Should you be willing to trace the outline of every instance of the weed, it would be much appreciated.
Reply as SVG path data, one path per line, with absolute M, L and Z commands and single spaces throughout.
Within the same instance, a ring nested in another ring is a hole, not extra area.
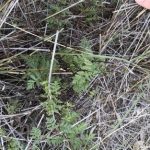
M 8 102 L 6 106 L 6 111 L 7 109 L 8 114 L 13 114 L 17 112 L 17 110 L 18 112 L 20 108 L 20 104 L 18 100 L 12 100 Z
M 102 10 L 103 6 L 102 5 L 102 1 L 92 0 L 88 0 L 84 3 L 79 4 L 75 9 L 68 9 L 64 11 L 63 11 L 59 14 L 54 17 L 53 18 L 53 13 L 54 15 L 57 11 L 57 13 L 64 9 L 68 7 L 68 4 L 69 2 L 67 0 L 61 1 L 50 4 L 49 6 L 48 13 L 50 17 L 52 15 L 47 21 L 50 28 L 50 29 L 54 30 L 58 29 L 63 28 L 71 24 L 72 24 L 72 20 L 69 18 L 73 18 L 72 16 L 76 15 L 83 16 L 81 21 L 85 22 L 88 25 L 99 20 L 102 15 Z M 77 13 L 78 11 L 78 15 Z M 71 1 L 70 3 L 71 4 Z
M 76 3 L 75 0 L 39 0 L 31 1 L 7 0 L 7 2 L 2 0 L 0 20 L 0 90 L 1 125 L 0 130 L 0 149 L 17 150 L 26 150 L 30 149 L 34 150 L 47 149 L 57 150 L 62 149 L 67 150 L 112 149 L 134 149 L 134 145 L 141 142 L 146 144 L 146 148 L 150 145 L 149 124 L 150 117 L 149 100 L 150 91 L 149 66 L 149 18 L 148 11 L 140 9 L 131 1 L 109 0 L 78 0 Z M 53 44 L 57 45 L 54 60 L 54 65 L 51 65 L 51 61 L 52 54 L 50 50 Z M 54 41 L 56 30 L 60 30 L 58 39 Z M 52 37 L 51 40 L 45 40 L 45 36 Z M 106 70 L 105 59 L 107 59 L 107 73 Z M 98 51 L 100 55 L 96 54 Z
M 63 26 L 69 25 L 69 21 L 68 19 L 70 14 L 71 16 L 71 12 L 69 10 L 65 10 L 67 11 L 64 11 L 58 15 L 54 17 L 50 17 L 48 20 L 48 24 L 51 30 L 55 29 L 59 29 L 65 27 Z M 48 13 L 50 16 L 50 14 L 52 15 L 56 13 L 61 11 L 62 9 L 66 8 L 68 3 L 67 0 L 63 0 L 65 1 L 59 1 L 57 4 L 57 2 L 52 4 L 48 4 L 50 5 L 48 11 L 49 9 Z
M 89 142 L 93 139 L 93 135 L 88 134 L 86 130 L 87 126 L 85 123 L 81 123 L 75 126 L 72 125 L 77 122 L 80 117 L 73 109 L 73 105 L 67 102 L 62 102 L 61 97 L 61 92 L 64 88 L 61 83 L 61 78 L 53 76 L 52 82 L 50 86 L 50 92 L 49 94 L 48 77 L 48 70 L 50 63 L 50 59 L 46 55 L 36 54 L 30 57 L 24 59 L 27 62 L 28 68 L 26 79 L 27 79 L 27 89 L 35 88 L 33 87 L 37 86 L 41 86 L 43 88 L 45 97 L 46 97 L 46 101 L 42 103 L 42 105 L 47 115 L 46 120 L 46 124 L 47 134 L 41 136 L 41 132 L 39 128 L 33 128 L 31 132 L 31 138 L 35 140 L 34 147 L 40 143 L 40 137 L 45 137 L 48 143 L 51 145 L 59 147 L 60 145 L 64 143 L 70 147 L 75 150 L 80 149 L 84 147 L 88 148 L 90 146 Z M 76 55 L 77 53 L 73 53 L 73 51 L 69 51 L 74 55 L 60 55 L 61 59 L 66 63 L 69 68 L 73 73 L 72 79 L 72 86 L 75 93 L 79 93 L 84 91 L 88 86 L 91 80 L 95 75 L 100 74 L 104 72 L 103 68 L 104 64 L 95 61 L 95 59 L 86 54 L 88 53 L 92 54 L 91 43 L 85 38 L 81 40 L 80 47 L 86 53 L 78 53 L 80 55 Z M 55 60 L 55 64 L 53 70 L 59 70 L 60 65 L 58 61 Z M 64 49 L 63 54 L 67 51 Z
M 22 149 L 21 143 L 17 140 L 13 139 L 12 139 L 8 141 L 8 150 L 18 150 Z
M 47 80 L 47 76 L 49 71 L 48 69 L 50 64 L 50 59 L 47 54 L 43 54 L 37 53 L 39 54 L 35 54 L 31 56 L 23 56 L 23 58 L 28 66 L 28 70 L 26 76 L 25 74 L 25 78 L 29 79 L 27 81 L 27 89 L 32 89 L 36 86 L 39 86 L 44 83 L 41 83 Z M 58 70 L 59 67 L 57 62 L 55 59 L 54 67 L 54 71 Z
M 80 46 L 82 49 L 82 51 L 85 53 L 78 54 L 80 53 L 76 53 L 73 55 L 68 55 L 62 56 L 63 60 L 67 63 L 70 69 L 74 74 L 74 76 L 72 78 L 72 85 L 75 92 L 78 93 L 83 92 L 88 86 L 92 78 L 98 74 L 103 74 L 105 71 L 105 67 L 104 63 L 103 63 L 98 60 L 98 61 L 94 58 L 89 55 L 89 54 L 93 54 L 91 47 L 91 43 L 85 38 L 84 37 L 81 41 Z M 70 53 L 72 52 L 73 53 L 71 50 Z
M 102 11 L 102 4 L 101 0 L 100 2 L 96 0 L 88 0 L 86 3 L 82 4 L 81 4 L 79 8 L 82 15 L 84 16 L 86 24 L 89 24 L 99 20 L 100 17 L 102 13 L 101 9 Z

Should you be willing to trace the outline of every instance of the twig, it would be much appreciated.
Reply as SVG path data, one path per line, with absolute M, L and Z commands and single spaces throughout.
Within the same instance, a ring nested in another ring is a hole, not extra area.
M 51 93 L 50 88 L 51 80 L 52 76 L 52 72 L 54 61 L 56 50 L 58 38 L 59 32 L 58 30 L 56 33 L 55 43 L 54 44 L 52 56 L 51 61 L 49 72 L 48 83 L 49 95 Z

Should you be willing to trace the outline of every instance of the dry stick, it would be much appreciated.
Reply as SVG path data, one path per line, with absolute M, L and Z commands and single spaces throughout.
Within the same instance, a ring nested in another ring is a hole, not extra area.
M 147 114 L 139 115 L 143 113 L 142 112 L 144 112 L 145 109 L 141 110 L 142 111 L 136 116 L 134 116 L 136 117 L 124 125 L 118 128 L 104 137 L 101 141 L 102 143 L 104 141 L 109 137 L 118 131 L 124 128 L 125 127 L 126 127 L 130 124 L 135 122 L 139 119 L 143 117 L 150 116 L 150 114 Z M 99 144 L 100 146 L 100 143 L 96 143 L 90 150 L 91 150 L 95 149 Z
M 56 50 L 58 38 L 59 32 L 58 30 L 56 33 L 55 41 L 54 45 L 53 50 L 51 61 L 49 72 L 48 83 L 49 94 L 51 95 L 51 91 L 50 88 L 52 87 L 50 87 L 52 75 L 52 72 L 54 61 Z
M 20 0 L 14 0 L 16 1 L 12 1 L 8 7 L 6 13 L 2 18 L 0 24 L 0 29 L 3 25 L 3 24 L 6 20 L 9 15 L 18 2 Z
M 1 41 L 8 39 L 10 35 L 11 35 L 16 31 L 14 31 L 10 32 L 11 33 L 4 35 L 6 36 L 1 37 L 0 40 Z
M 6 7 L 11 0 L 8 0 L 6 3 L 1 6 L 0 7 L 0 12 Z
M 8 119 L 18 116 L 23 116 L 31 114 L 32 112 L 41 108 L 41 104 L 34 107 L 34 108 L 28 111 L 23 112 L 21 113 L 9 115 L 0 115 L 0 120 L 4 119 Z
M 126 63 L 130 63 L 129 61 L 123 58 L 118 57 L 114 56 L 99 55 L 89 53 L 85 52 L 82 51 L 74 48 L 69 47 L 59 43 L 56 44 L 58 45 L 69 50 L 72 50 L 87 54 L 88 55 L 92 57 L 98 58 L 113 59 L 114 59 L 126 62 Z M 11 24 L 7 22 L 4 23 L 8 25 L 9 25 L 19 30 L 35 37 L 39 38 L 41 40 L 53 43 L 56 43 L 51 40 L 40 36 L 26 30 L 15 25 Z M 25 53 L 23 52 L 22 52 L 18 54 L 16 54 L 16 55 L 2 60 L 2 62 L 0 59 L 0 63 L 3 63 L 5 61 L 10 60 L 10 59 L 15 57 L 21 54 L 22 53 Z
M 5 150 L 4 144 L 3 137 L 1 137 L 1 142 L 2 150 Z

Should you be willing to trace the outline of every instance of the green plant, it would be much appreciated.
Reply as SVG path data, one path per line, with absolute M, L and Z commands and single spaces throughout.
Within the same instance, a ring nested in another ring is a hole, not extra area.
M 18 112 L 20 108 L 20 104 L 18 100 L 12 100 L 8 102 L 6 106 L 6 111 L 7 109 L 8 114 L 13 114 L 17 112 L 17 110 Z
M 39 148 L 40 140 L 45 139 L 49 145 L 55 146 L 60 148 L 63 144 L 69 147 L 74 150 L 83 149 L 88 149 L 92 140 L 94 135 L 88 133 L 87 129 L 87 124 L 83 122 L 76 125 L 73 125 L 80 120 L 80 115 L 73 110 L 74 106 L 70 103 L 66 101 L 62 101 L 62 92 L 65 88 L 70 87 L 66 84 L 62 84 L 62 81 L 66 82 L 64 79 L 62 80 L 61 77 L 52 76 L 52 80 L 49 86 L 48 77 L 50 62 L 50 58 L 46 55 L 39 53 L 23 59 L 27 62 L 28 68 L 26 76 L 27 82 L 27 88 L 30 89 L 35 88 L 35 86 L 42 87 L 44 93 L 40 96 L 46 99 L 44 102 L 41 102 L 44 110 L 46 114 L 46 125 L 45 123 L 46 133 L 42 135 L 42 131 L 38 128 L 32 128 L 30 135 L 34 141 L 32 146 L 34 150 Z M 84 91 L 88 87 L 90 82 L 92 78 L 98 74 L 102 74 L 105 69 L 104 63 L 101 62 L 97 59 L 92 57 L 93 53 L 91 47 L 92 43 L 85 38 L 83 38 L 80 43 L 81 52 L 77 52 L 69 51 L 71 55 L 67 55 L 69 50 L 62 50 L 62 52 L 59 56 L 61 59 L 61 63 L 55 60 L 53 70 L 58 71 L 61 66 L 62 61 L 67 65 L 69 70 L 74 74 L 68 77 L 72 81 L 71 83 L 74 93 L 79 93 Z
M 0 137 L 4 136 L 6 134 L 3 128 L 1 126 L 0 128 Z
M 98 74 L 101 74 L 105 72 L 105 66 L 103 62 L 101 62 L 97 59 L 90 56 L 90 54 L 92 55 L 93 53 L 91 49 L 91 43 L 85 38 L 84 37 L 81 41 L 80 46 L 82 49 L 83 53 L 74 53 L 74 55 L 66 55 L 62 56 L 63 60 L 67 63 L 70 69 L 74 74 L 75 75 L 71 78 L 73 79 L 72 84 L 74 91 L 77 93 L 83 92 L 89 85 L 90 82 L 92 78 Z M 70 53 L 73 53 L 71 50 Z
M 78 4 L 78 7 L 76 7 L 73 9 L 67 9 L 63 11 L 62 10 L 66 8 L 73 3 L 71 2 L 73 1 L 62 0 L 64 1 L 58 1 L 52 2 L 49 4 L 48 5 L 48 17 L 47 22 L 51 30 L 64 28 L 72 23 L 70 18 L 75 18 L 72 16 L 84 16 L 80 18 L 81 21 L 86 23 L 87 25 L 100 20 L 101 17 L 103 13 L 102 12 L 103 8 L 102 1 L 92 0 L 88 0 L 82 3 Z M 57 15 L 54 14 L 57 13 Z
M 54 17 L 50 17 L 47 21 L 49 26 L 51 30 L 55 29 L 59 29 L 64 27 L 65 26 L 70 24 L 68 23 L 70 23 L 68 19 L 69 17 L 70 14 L 71 16 L 71 11 L 67 10 L 64 11 Z M 62 0 L 64 1 L 60 1 L 55 3 L 48 4 L 50 5 L 48 11 L 49 16 L 59 12 L 65 8 L 66 8 L 68 4 L 67 0 Z
M 89 85 L 90 82 L 92 78 L 94 78 L 97 74 L 101 74 L 105 72 L 105 66 L 103 62 L 100 62 L 100 60 L 89 56 L 93 54 L 91 47 L 92 47 L 90 41 L 89 41 L 85 38 L 83 38 L 80 43 L 80 47 L 83 53 L 79 53 L 71 51 L 65 50 L 61 50 L 64 52 L 60 55 L 62 60 L 66 63 L 69 68 L 71 72 L 73 72 L 72 80 L 72 84 L 73 90 L 77 93 L 83 92 Z M 45 91 L 48 95 L 48 87 L 45 85 L 48 85 L 48 80 L 47 82 L 48 77 L 50 61 L 50 59 L 47 55 L 41 54 L 35 54 L 35 55 L 25 58 L 26 61 L 29 68 L 28 69 L 26 77 L 27 77 L 27 89 L 32 89 L 36 84 L 36 86 L 40 86 L 42 85 L 45 90 Z M 53 81 L 54 81 L 51 86 L 52 87 L 51 91 L 57 90 L 55 91 L 59 92 L 59 93 L 51 94 L 53 95 L 57 95 L 61 93 L 61 79 L 57 77 L 53 77 Z M 55 71 L 59 70 L 60 66 L 58 61 L 56 59 L 54 63 L 53 71 Z M 73 55 L 68 55 L 67 56 L 68 52 Z
M 85 142 L 86 139 L 85 136 L 87 137 L 88 134 L 84 134 L 84 132 L 86 129 L 86 125 L 85 123 L 81 123 L 74 127 L 71 126 L 76 122 L 77 122 L 80 117 L 79 116 L 76 112 L 73 111 L 73 105 L 69 103 L 63 103 L 59 100 L 60 90 L 60 85 L 57 80 L 53 83 L 51 83 L 51 99 L 47 99 L 47 100 L 43 105 L 47 113 L 47 119 L 46 126 L 47 124 L 48 133 L 46 136 L 48 143 L 59 147 L 59 146 L 65 142 L 69 143 L 69 147 L 71 147 L 75 150 L 84 146 L 86 146 L 86 144 L 91 140 Z M 54 135 L 58 133 L 61 133 L 56 136 Z M 48 84 L 45 84 L 45 86 L 48 86 Z M 45 88 L 46 90 L 48 89 L 46 88 Z M 82 139 L 81 137 L 82 134 Z M 49 134 L 50 132 L 50 136 Z
M 86 3 L 82 3 L 79 7 L 79 10 L 84 17 L 84 18 L 83 22 L 84 20 L 86 24 L 89 24 L 97 21 L 101 18 L 99 17 L 102 16 L 102 10 L 103 6 L 102 5 L 102 1 L 92 0 L 88 0 L 86 1 L 84 2 Z
M 42 136 L 41 131 L 39 128 L 33 127 L 30 133 L 32 141 L 33 140 L 34 141 L 32 145 L 32 149 L 35 150 L 40 150 L 40 148 L 38 146 L 40 142 Z
M 8 148 L 6 149 L 11 150 L 20 150 L 21 149 L 22 150 L 23 148 L 21 144 L 18 140 L 12 139 L 8 141 Z
M 27 75 L 26 73 L 25 78 L 27 78 L 27 89 L 30 89 L 28 90 L 35 88 L 35 84 L 37 86 L 41 86 L 43 82 L 47 80 L 49 71 L 50 61 L 50 56 L 46 55 L 48 54 L 43 54 L 39 53 L 37 54 L 35 54 L 31 56 L 23 56 L 23 58 L 25 61 L 28 67 L 27 71 Z M 58 63 L 55 59 L 54 66 L 54 71 L 58 70 L 59 66 L 58 67 Z
M 85 123 L 81 123 L 73 127 L 72 125 L 78 120 L 79 116 L 78 114 L 74 112 L 69 108 L 63 108 L 61 112 L 61 120 L 57 121 L 59 120 L 56 121 L 56 117 L 55 120 L 53 117 L 49 118 L 47 118 L 47 125 L 48 129 L 52 135 L 53 131 L 57 131 L 56 136 L 55 134 L 50 136 L 49 135 L 48 133 L 47 138 L 47 142 L 50 144 L 59 146 L 65 142 L 71 149 L 76 150 L 77 150 L 84 147 L 89 147 L 89 143 L 92 141 L 93 137 L 92 133 L 90 136 L 88 133 L 85 133 L 86 128 L 86 124 Z M 64 107 L 66 107 L 65 105 Z M 58 136 L 57 134 L 58 132 Z
M 33 89 L 35 86 L 36 83 L 36 86 L 39 86 L 41 81 L 46 80 L 46 77 L 48 73 L 48 70 L 47 70 L 50 63 L 50 62 L 47 57 L 46 55 L 36 54 L 35 55 L 24 57 L 25 60 L 27 65 L 28 65 L 28 68 L 27 73 L 25 77 L 28 79 L 27 82 L 27 89 Z

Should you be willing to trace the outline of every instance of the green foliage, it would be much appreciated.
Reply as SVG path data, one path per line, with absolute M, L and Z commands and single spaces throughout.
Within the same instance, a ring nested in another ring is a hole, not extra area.
M 52 3 L 48 4 L 48 15 L 49 19 L 47 19 L 47 21 L 48 25 L 51 30 L 57 30 L 65 27 L 70 25 L 71 23 L 74 24 L 70 21 L 72 21 L 71 17 L 78 15 L 84 17 L 80 18 L 80 22 L 85 22 L 87 25 L 97 21 L 102 17 L 99 17 L 103 15 L 102 10 L 103 6 L 102 5 L 102 1 L 92 0 L 87 0 L 84 2 L 77 5 L 78 7 L 73 8 L 75 9 L 68 9 L 64 11 L 62 11 L 63 9 L 68 7 L 69 6 L 74 2 L 66 0 L 60 1 L 56 0 L 55 2 L 50 2 Z M 55 15 L 53 14 L 57 13 L 59 14 Z M 59 11 L 61 13 L 58 13 Z
M 6 111 L 7 109 L 8 114 L 13 114 L 17 112 L 17 110 L 18 112 L 20 108 L 20 104 L 18 100 L 11 100 L 7 103 L 6 107 Z
M 22 149 L 22 147 L 19 141 L 14 139 L 13 139 L 9 141 L 8 144 L 8 148 L 6 149 L 11 150 L 18 150 Z
M 105 14 L 106 18 L 111 14 L 111 11 L 107 8 L 106 10 L 106 5 L 105 5 L 103 0 L 86 0 L 85 2 L 80 4 L 79 7 L 80 15 L 84 16 L 82 21 L 87 25 L 90 25 L 101 21 Z M 112 0 L 108 2 L 111 8 L 114 4 L 114 6 L 119 2 L 115 0 Z
M 8 139 L 6 136 L 7 134 L 5 129 L 1 128 L 0 129 L 0 137 L 4 137 L 5 135 L 6 139 L 7 142 L 6 143 L 7 150 L 22 150 L 23 148 L 23 146 L 21 142 L 16 138 L 17 139 L 14 138 L 12 139 L 8 137 Z M 3 149 L 1 143 L 0 145 L 0 149 Z
M 79 114 L 78 114 L 72 110 L 73 105 L 72 105 L 68 103 L 65 104 L 65 103 L 60 102 L 59 98 L 59 94 L 61 93 L 57 92 L 60 90 L 59 84 L 55 81 L 54 85 L 53 83 L 52 82 L 53 87 L 51 91 L 52 91 L 51 99 L 48 99 L 43 105 L 47 113 L 46 123 L 47 131 L 48 129 L 48 133 L 46 136 L 45 134 L 48 144 L 53 145 L 58 147 L 62 145 L 64 141 L 66 141 L 73 150 L 77 150 L 83 147 L 87 146 L 87 148 L 90 144 L 88 143 L 93 139 L 88 137 L 89 134 L 85 134 L 84 132 L 86 128 L 86 124 L 85 123 L 81 123 L 73 127 L 71 126 L 76 122 L 77 122 L 79 118 Z M 58 132 L 58 136 L 57 134 Z
M 47 119 L 47 124 L 49 128 L 48 128 L 51 132 L 55 130 L 56 131 L 61 134 L 59 134 L 55 136 L 47 136 L 47 140 L 49 144 L 60 146 L 65 140 L 67 143 L 71 143 L 69 145 L 73 150 L 77 150 L 84 147 L 88 147 L 90 146 L 90 142 L 93 138 L 94 137 L 90 135 L 85 133 L 84 132 L 86 128 L 86 124 L 85 123 L 81 123 L 73 127 L 72 126 L 74 122 L 76 122 L 79 116 L 77 113 L 73 112 L 71 112 L 71 110 L 67 108 L 66 110 L 63 109 L 62 114 L 64 110 L 65 112 L 62 116 L 62 119 L 57 123 L 58 122 L 54 119 Z
M 99 19 L 99 16 L 97 14 L 97 10 L 95 9 L 96 7 L 94 9 L 94 6 L 90 7 L 86 7 L 88 8 L 81 7 L 81 13 L 85 15 L 85 19 L 86 23 L 89 23 L 95 21 Z
M 52 99 L 48 100 L 43 103 L 43 106 L 47 113 L 47 115 L 50 115 L 48 116 L 55 114 L 53 113 L 58 113 L 59 115 L 59 109 L 60 111 L 62 107 L 59 102 L 58 100 L 58 103 L 56 98 L 55 100 L 52 96 Z
M 68 10 L 66 10 L 62 12 L 54 17 L 50 17 L 47 21 L 49 26 L 51 30 L 54 29 L 58 29 L 62 28 L 67 25 L 69 25 L 69 21 L 68 19 L 71 14 L 72 13 Z M 48 14 L 50 14 L 47 16 L 50 16 L 61 11 L 62 10 L 67 7 L 68 3 L 67 0 L 62 0 L 64 1 L 60 1 L 55 3 L 51 3 L 48 5 L 50 5 Z
M 47 117 L 46 120 L 47 129 L 50 131 L 52 131 L 56 128 L 58 128 L 58 125 L 56 125 L 57 122 L 54 116 L 52 117 Z
M 4 136 L 5 134 L 5 130 L 4 132 L 3 128 L 0 127 L 0 137 Z
M 44 80 L 45 81 L 48 74 L 48 68 L 50 64 L 50 61 L 46 55 L 38 54 L 34 54 L 34 55 L 26 57 L 25 58 L 27 64 L 29 68 L 27 71 L 26 77 L 28 78 L 27 87 L 27 89 L 32 89 L 35 87 L 35 83 L 38 87 L 40 84 L 40 82 Z
M 62 107 L 61 102 L 58 97 L 61 93 L 61 89 L 60 82 L 61 81 L 57 80 L 53 82 L 52 82 L 50 86 L 50 93 L 51 91 L 50 95 L 51 93 L 50 97 L 47 97 L 47 102 L 46 100 L 43 104 L 43 108 L 44 107 L 47 113 L 48 116 L 49 114 L 49 116 L 54 114 L 55 113 L 59 113 L 59 109 L 60 111 Z M 44 89 L 46 94 L 49 95 L 49 90 L 48 81 L 47 83 L 46 81 L 42 83 Z
M 85 38 L 84 37 L 81 41 L 80 46 L 82 50 L 82 53 L 74 53 L 73 51 L 69 51 L 69 53 L 73 53 L 73 55 L 66 55 L 62 54 L 61 56 L 64 62 L 68 65 L 70 69 L 74 74 L 72 78 L 72 85 L 75 92 L 78 93 L 82 92 L 88 87 L 90 82 L 93 77 L 104 72 L 105 68 L 104 64 L 101 62 L 99 62 L 99 59 L 94 58 L 89 54 L 93 54 L 91 47 L 92 47 L 90 42 Z M 48 94 L 49 90 L 48 89 L 48 78 L 50 62 L 50 58 L 45 54 L 39 54 L 41 53 L 26 57 L 25 58 L 26 62 L 29 68 L 28 68 L 26 76 L 28 80 L 27 81 L 27 89 L 32 89 L 36 86 L 43 86 L 43 89 L 44 87 L 46 93 Z M 59 95 L 61 92 L 61 85 L 60 87 L 61 82 L 60 78 L 53 77 L 53 82 L 51 86 L 51 94 L 54 95 Z M 53 71 L 55 71 L 59 70 L 60 66 L 58 61 L 54 60 L 54 64 Z M 64 50 L 64 53 L 68 53 L 68 51 Z M 54 93 L 57 91 L 59 93 Z
M 92 43 L 84 37 L 85 38 L 81 39 L 80 46 L 83 50 L 87 52 L 92 53 L 92 51 L 91 46 L 92 48 Z
M 34 150 L 40 150 L 40 148 L 38 146 L 40 142 L 41 136 L 42 138 L 41 130 L 39 128 L 33 127 L 30 133 L 31 137 L 32 141 L 33 139 L 32 148 Z
M 57 146 L 61 145 L 64 139 L 62 138 L 64 137 L 59 136 L 55 136 L 53 137 L 47 136 L 47 141 L 49 145 L 53 145 Z
M 83 3 L 79 6 L 79 10 L 84 17 L 84 20 L 86 24 L 89 24 L 95 22 L 99 20 L 101 15 L 102 15 L 102 1 L 100 0 L 101 1 L 93 0 L 89 0 L 85 1 L 85 3 Z
M 72 84 L 74 91 L 78 93 L 82 92 L 88 87 L 90 82 L 92 78 L 98 74 L 100 74 L 104 73 L 105 67 L 103 63 L 98 61 L 98 60 L 90 56 L 91 53 L 91 55 L 93 54 L 91 48 L 91 43 L 85 38 L 84 37 L 81 41 L 80 46 L 82 49 L 83 53 L 79 54 L 80 53 L 76 53 L 73 55 L 68 55 L 62 56 L 63 60 L 67 63 L 68 62 L 69 67 L 74 74 L 76 74 L 72 77 L 73 79 Z M 71 54 L 71 51 L 70 52 Z
M 87 129 L 88 125 L 84 121 L 79 123 L 81 116 L 74 110 L 74 106 L 70 103 L 66 102 L 69 100 L 64 100 L 67 93 L 63 93 L 68 87 L 74 90 L 71 94 L 79 94 L 87 89 L 89 85 L 91 80 L 98 74 L 102 74 L 104 72 L 105 68 L 104 64 L 97 59 L 93 57 L 92 44 L 90 41 L 85 38 L 83 38 L 78 46 L 81 51 L 76 51 L 65 49 L 61 49 L 60 53 L 65 53 L 58 56 L 60 59 L 54 61 L 53 71 L 57 72 L 58 71 L 65 66 L 66 70 L 72 72 L 72 75 L 65 76 L 61 75 L 52 75 L 52 80 L 49 86 L 48 79 L 49 69 L 51 61 L 51 54 L 43 53 L 38 52 L 31 55 L 22 56 L 27 66 L 27 71 L 24 78 L 27 82 L 27 89 L 29 90 L 40 87 L 41 95 L 40 94 L 42 100 L 41 104 L 43 110 L 40 112 L 44 113 L 44 117 L 40 126 L 45 126 L 41 128 L 37 127 L 33 127 L 31 132 L 29 128 L 29 135 L 32 143 L 30 149 L 35 150 L 41 149 L 40 142 L 44 140 L 51 147 L 56 147 L 56 149 L 62 149 L 62 145 L 68 145 L 66 149 L 79 150 L 90 149 L 91 145 L 94 135 L 89 133 Z M 102 0 L 87 0 L 80 4 L 79 3 L 79 7 L 75 7 L 62 11 L 65 8 L 76 2 L 75 1 L 65 0 L 55 0 L 46 2 L 49 6 L 48 11 L 49 20 L 48 18 L 47 21 L 48 26 L 45 31 L 50 34 L 58 29 L 65 28 L 71 24 L 72 28 L 76 29 L 76 26 L 83 28 L 85 28 L 83 22 L 86 23 L 86 26 L 93 23 L 98 22 L 102 14 L 101 7 Z M 7 139 L 7 150 L 16 150 L 23 149 L 21 144 L 18 140 L 12 139 Z M 13 114 L 17 112 L 20 105 L 16 99 L 6 105 L 6 110 L 9 114 Z M 0 127 L 0 136 L 7 136 Z M 19 128 L 19 131 L 21 126 L 15 126 L 15 124 L 12 124 L 15 129 Z M 44 30 L 43 26 L 39 31 L 39 35 Z M 20 138 L 20 131 L 16 134 Z M 77 19 L 70 19 L 73 18 L 77 18 L 73 15 L 78 16 Z M 26 120 L 25 125 L 30 120 Z M 39 24 L 45 24 L 44 21 Z M 15 133 L 9 133 L 10 136 Z M 70 82 L 68 86 L 68 78 Z M 61 40 L 60 43 L 64 44 Z M 68 39 L 62 39 L 68 41 Z M 44 44 L 47 44 L 44 40 Z M 43 128 L 45 128 L 43 133 Z M 45 3 L 43 0 L 42 3 Z M 75 20 L 75 24 L 73 21 Z
M 41 136 L 41 130 L 39 128 L 33 127 L 31 131 L 31 135 L 32 139 L 36 140 L 40 140 Z
M 80 67 L 81 71 L 78 71 L 74 77 L 73 76 L 73 80 L 72 85 L 73 83 L 73 89 L 78 93 L 79 93 L 83 91 L 87 88 L 89 84 L 91 79 L 96 75 L 100 73 L 101 73 L 101 71 L 98 65 L 96 64 L 95 64 L 89 60 L 88 59 L 88 58 L 83 57 L 83 66 Z
M 27 89 L 29 89 L 29 90 L 34 88 L 36 86 L 34 85 L 39 86 L 43 83 L 42 82 L 47 80 L 49 71 L 50 61 L 50 56 L 46 55 L 48 54 L 43 54 L 39 53 L 37 54 L 33 54 L 32 56 L 28 56 L 24 57 L 26 56 L 23 57 L 26 62 L 26 63 L 28 66 L 27 73 L 25 77 L 28 79 L 27 82 Z M 54 71 L 55 71 L 59 68 L 58 63 L 55 59 L 54 64 Z
M 33 88 L 36 86 L 41 86 L 44 92 L 42 97 L 45 97 L 45 101 L 42 104 L 44 110 L 46 114 L 46 120 L 45 127 L 47 132 L 42 135 L 40 128 L 32 128 L 30 135 L 33 140 L 34 140 L 33 145 L 33 149 L 39 149 L 38 147 L 42 136 L 44 137 L 49 145 L 60 148 L 64 143 L 68 145 L 71 149 L 75 150 L 82 149 L 89 149 L 94 135 L 90 134 L 86 131 L 87 124 L 83 122 L 78 124 L 76 124 L 80 118 L 79 114 L 73 110 L 73 105 L 67 102 L 62 102 L 62 90 L 67 87 L 63 87 L 62 81 L 60 77 L 52 76 L 52 82 L 48 86 L 48 77 L 50 62 L 50 58 L 46 55 L 40 54 L 36 54 L 29 57 L 26 57 L 25 60 L 27 62 L 28 68 L 27 74 L 26 76 L 27 82 L 32 81 L 34 86 L 27 85 L 28 89 Z M 62 54 L 60 55 L 61 59 L 61 64 L 62 62 L 66 63 L 68 68 L 73 74 L 69 79 L 73 81 L 71 82 L 74 93 L 79 93 L 85 91 L 93 77 L 104 72 L 104 63 L 100 62 L 95 58 L 91 57 L 93 54 L 91 47 L 92 44 L 85 38 L 83 38 L 80 43 L 81 53 L 77 52 L 69 51 L 70 55 L 64 55 L 68 54 L 68 50 L 64 50 Z M 61 65 L 55 59 L 55 62 L 53 70 L 59 70 Z

